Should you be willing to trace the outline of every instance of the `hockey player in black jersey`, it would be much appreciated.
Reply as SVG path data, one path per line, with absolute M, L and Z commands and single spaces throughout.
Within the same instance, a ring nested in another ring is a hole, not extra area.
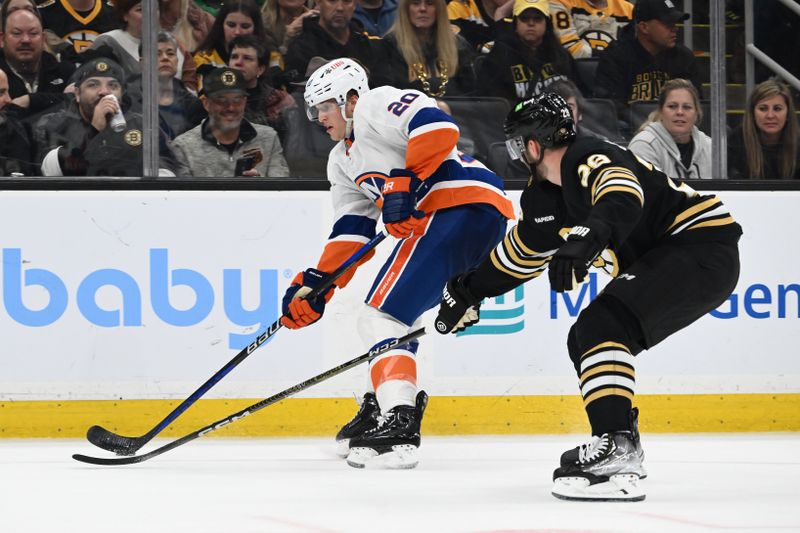
M 739 273 L 738 241 L 742 231 L 717 196 L 701 196 L 685 184 L 678 185 L 648 162 L 619 146 L 593 137 L 576 137 L 572 116 L 564 99 L 552 92 L 518 103 L 504 123 L 510 155 L 529 164 L 533 175 L 521 198 L 522 218 L 477 270 L 460 275 L 448 282 L 435 324 L 440 333 L 457 332 L 477 322 L 481 299 L 502 294 L 548 270 L 551 288 L 557 292 L 570 291 L 583 280 L 592 266 L 606 270 L 615 279 L 581 312 L 568 334 L 567 349 L 579 378 L 580 389 L 592 431 L 590 442 L 564 453 L 554 475 L 553 495 L 569 500 L 642 500 L 646 496 L 639 481 L 645 474 L 637 424 L 637 410 L 632 407 L 635 379 L 635 356 L 690 324 L 723 303 L 735 287 Z

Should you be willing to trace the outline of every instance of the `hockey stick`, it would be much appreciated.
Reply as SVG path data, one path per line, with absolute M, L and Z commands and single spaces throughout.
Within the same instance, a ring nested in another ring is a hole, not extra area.
M 162 431 L 240 363 L 275 334 L 282 326 L 280 318 L 240 352 L 154 427 L 142 436 L 134 437 L 120 435 L 97 425 L 90 427 L 87 432 L 87 439 L 94 445 L 105 450 L 113 452 L 119 455 L 132 455 L 148 442 Z M 305 299 L 313 299 L 327 291 L 341 276 L 347 272 L 363 257 L 385 239 L 386 233 L 381 231 L 346 260 L 333 272 L 327 280 L 308 294 Z
M 421 328 L 400 338 L 388 341 L 355 358 L 260 401 L 250 406 L 191 433 L 143 455 L 111 458 L 100 458 L 77 454 L 72 456 L 76 461 L 97 465 L 124 465 L 142 462 L 150 459 L 223 427 L 273 404 L 370 360 L 390 350 L 395 347 L 409 342 L 425 334 L 425 328 Z

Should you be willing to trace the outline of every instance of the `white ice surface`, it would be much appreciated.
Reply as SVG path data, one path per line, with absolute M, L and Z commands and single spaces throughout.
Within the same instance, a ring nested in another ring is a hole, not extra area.
M 419 468 L 408 471 L 355 470 L 334 456 L 332 442 L 327 439 L 199 439 L 141 464 L 122 467 L 95 467 L 73 461 L 71 453 L 107 456 L 83 440 L 0 440 L 0 533 L 180 533 L 184 532 L 211 533 L 457 532 L 492 533 L 658 532 L 669 531 L 800 532 L 800 434 L 643 435 L 649 477 L 644 482 L 648 498 L 642 503 L 584 503 L 559 501 L 550 495 L 550 476 L 562 451 L 582 440 L 576 436 L 424 438 Z

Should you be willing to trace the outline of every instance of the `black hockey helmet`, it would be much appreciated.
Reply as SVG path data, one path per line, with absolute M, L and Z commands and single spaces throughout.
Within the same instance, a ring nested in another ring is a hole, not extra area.
M 520 102 L 510 111 L 504 123 L 504 131 L 507 138 L 506 145 L 512 159 L 521 159 L 524 152 L 527 141 L 533 137 L 543 148 L 550 148 L 563 145 L 572 141 L 576 136 L 575 124 L 569 107 L 565 100 L 558 94 L 546 92 Z

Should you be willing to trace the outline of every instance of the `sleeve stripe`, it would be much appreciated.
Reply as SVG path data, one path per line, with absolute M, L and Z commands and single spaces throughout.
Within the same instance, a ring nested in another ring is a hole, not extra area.
M 490 257 L 493 264 L 496 269 L 514 278 L 526 280 L 534 278 L 541 274 L 544 269 L 544 267 L 530 273 L 523 273 L 511 270 L 505 267 L 504 264 L 497 258 L 496 250 L 491 253 Z
M 609 167 L 600 172 L 597 178 L 592 185 L 592 196 L 596 196 L 597 189 L 607 182 L 609 180 L 615 178 L 632 181 L 638 185 L 639 183 L 637 177 L 628 169 L 621 167 Z
M 547 251 L 549 252 L 528 254 L 521 252 L 519 246 L 524 246 L 519 240 L 516 230 L 518 226 L 515 226 L 514 230 L 508 233 L 501 243 L 493 250 L 490 256 L 493 264 L 499 270 L 510 276 L 520 279 L 530 279 L 537 276 L 546 269 L 550 257 L 556 250 Z
M 413 130 L 409 130 L 409 139 L 440 129 L 447 130 L 454 130 L 457 132 L 460 130 L 456 124 L 448 122 L 432 122 L 434 123 L 429 123 L 419 126 Z
M 459 135 L 457 128 L 450 129 L 437 128 L 411 137 L 409 140 L 406 152 L 406 167 L 414 172 L 422 180 L 426 179 L 435 172 L 445 159 L 455 148 Z
M 324 272 L 332 272 L 337 268 L 349 257 L 362 246 L 362 242 L 343 241 L 328 241 L 316 268 Z M 363 256 L 354 267 L 340 277 L 335 283 L 337 287 L 342 288 L 346 286 L 355 274 L 357 267 L 370 259 L 374 255 L 375 251 L 374 249 Z
M 715 196 L 710 198 L 690 208 L 685 210 L 677 216 L 667 230 L 668 232 L 676 226 L 680 224 L 685 220 L 692 217 L 705 210 L 713 208 L 715 209 L 722 205 L 721 201 Z
M 409 122 L 408 129 L 409 136 L 413 136 L 412 133 L 421 128 L 433 126 L 439 128 L 443 128 L 448 127 L 458 129 L 453 118 L 449 115 L 437 107 L 431 106 L 420 109 Z
M 353 215 L 344 215 L 335 222 L 328 240 L 335 239 L 339 241 L 342 235 L 350 235 L 357 236 L 356 240 L 366 239 L 365 243 L 375 235 L 376 224 L 376 220 L 365 216 Z
M 642 206 L 644 205 L 644 201 L 641 189 L 627 185 L 625 186 L 619 185 L 621 186 L 612 186 L 603 188 L 601 192 L 596 196 L 593 202 L 593 205 L 597 203 L 602 197 L 608 193 L 613 192 L 626 192 L 635 196 L 636 196 Z

